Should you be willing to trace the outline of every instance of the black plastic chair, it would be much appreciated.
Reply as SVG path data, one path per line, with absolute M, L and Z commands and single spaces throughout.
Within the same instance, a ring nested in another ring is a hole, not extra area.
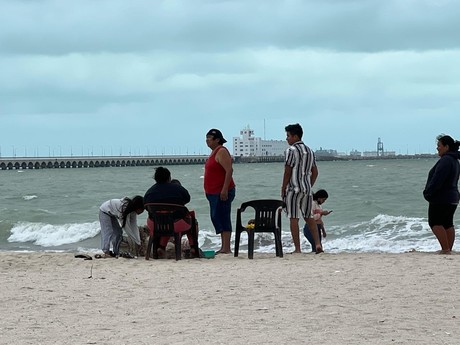
M 158 257 L 157 250 L 159 246 L 161 237 L 165 236 L 174 237 L 175 243 L 175 256 L 176 260 L 180 260 L 182 257 L 181 242 L 181 237 L 188 232 L 191 232 L 194 243 L 192 247 L 194 250 L 194 256 L 199 257 L 198 239 L 197 228 L 197 223 L 196 219 L 185 206 L 172 204 L 148 203 L 144 205 L 149 217 L 154 223 L 153 234 L 151 229 L 149 230 L 150 236 L 145 255 L 145 259 L 149 260 L 153 249 L 153 258 L 157 259 Z M 178 220 L 187 218 L 191 218 L 190 228 L 181 232 L 176 232 L 174 229 L 174 223 Z
M 273 233 L 275 238 L 276 257 L 283 257 L 283 252 L 281 238 L 281 212 L 283 207 L 285 207 L 285 203 L 280 200 L 264 199 L 262 200 L 254 200 L 243 203 L 237 210 L 236 230 L 234 256 L 237 257 L 239 252 L 240 238 L 242 232 L 245 231 L 248 233 L 248 258 L 253 260 L 254 248 L 254 233 Z M 255 212 L 253 229 L 242 225 L 241 214 L 245 211 L 247 207 L 252 207 Z

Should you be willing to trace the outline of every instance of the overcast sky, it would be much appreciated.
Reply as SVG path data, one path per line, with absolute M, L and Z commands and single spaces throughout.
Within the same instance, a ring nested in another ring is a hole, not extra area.
M 229 142 L 248 124 L 261 138 L 285 140 L 285 125 L 298 122 L 304 127 L 304 140 L 312 149 L 375 150 L 380 136 L 386 150 L 404 154 L 435 152 L 435 137 L 442 132 L 460 139 L 460 2 L 451 0 L 342 0 L 292 1 L 249 0 L 233 1 L 190 0 L 176 1 L 94 0 L 64 1 L 0 0 L 0 144 L 2 156 L 32 156 L 98 154 L 208 154 L 204 136 L 210 128 L 220 128 Z

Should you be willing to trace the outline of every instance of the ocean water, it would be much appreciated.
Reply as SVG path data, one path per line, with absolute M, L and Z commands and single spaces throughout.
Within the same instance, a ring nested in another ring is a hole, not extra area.
M 412 250 L 433 251 L 440 249 L 427 223 L 427 203 L 423 200 L 422 193 L 428 172 L 437 159 L 392 159 L 387 160 L 318 162 L 319 177 L 313 190 L 324 188 L 329 192 L 329 198 L 323 206 L 324 209 L 332 209 L 333 213 L 323 218 L 327 233 L 322 245 L 327 252 L 377 252 L 398 253 Z M 100 244 L 100 229 L 98 219 L 98 208 L 105 200 L 126 196 L 143 195 L 153 183 L 153 167 L 122 167 L 114 168 L 19 170 L 0 171 L 0 251 L 80 251 L 97 252 Z M 233 205 L 232 218 L 235 223 L 237 207 L 244 201 L 266 198 L 279 198 L 283 167 L 282 163 L 234 164 L 234 177 L 237 187 L 237 194 Z M 203 166 L 199 165 L 168 166 L 174 178 L 179 179 L 190 192 L 192 199 L 188 206 L 196 211 L 200 228 L 199 241 L 204 249 L 219 249 L 220 238 L 215 235 L 209 216 L 208 204 L 203 192 Z M 256 252 L 275 252 L 271 235 L 256 235 Z M 293 249 L 287 217 L 283 214 L 283 244 L 285 252 Z M 147 216 L 145 212 L 138 217 L 139 226 L 145 224 Z M 309 243 L 302 236 L 303 251 L 310 251 Z M 246 236 L 242 236 L 241 251 L 246 250 Z M 253 218 L 250 213 L 245 212 L 243 221 Z M 459 225 L 460 217 L 457 211 L 455 222 Z

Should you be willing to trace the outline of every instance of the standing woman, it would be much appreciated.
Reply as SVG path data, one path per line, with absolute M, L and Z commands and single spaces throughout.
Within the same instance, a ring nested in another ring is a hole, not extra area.
M 231 254 L 230 246 L 232 229 L 231 218 L 231 204 L 235 197 L 235 184 L 232 177 L 233 172 L 232 163 L 232 159 L 229 152 L 223 145 L 226 141 L 219 129 L 210 129 L 206 136 L 206 144 L 212 151 L 205 164 L 204 185 L 204 190 L 210 206 L 210 214 L 216 233 L 221 235 L 221 248 L 216 253 Z
M 437 150 L 440 158 L 431 170 L 430 170 L 425 188 L 423 192 L 424 198 L 429 202 L 428 217 L 429 225 L 435 235 L 441 246 L 440 254 L 450 254 L 452 250 L 455 239 L 455 231 L 453 222 L 453 218 L 460 199 L 458 187 L 458 183 L 460 171 L 460 166 L 458 160 L 460 157 L 459 146 L 460 142 L 447 135 L 441 135 L 437 137 Z
M 137 224 L 137 215 L 143 213 L 144 209 L 144 202 L 142 196 L 136 196 L 131 199 L 127 197 L 123 199 L 112 199 L 105 202 L 100 206 L 99 217 L 101 228 L 101 239 L 103 255 L 104 258 L 111 257 L 110 250 L 111 245 L 113 249 L 113 256 L 118 257 L 120 245 L 122 238 L 122 230 L 124 229 L 128 236 L 134 240 L 139 245 L 141 244 L 139 230 Z

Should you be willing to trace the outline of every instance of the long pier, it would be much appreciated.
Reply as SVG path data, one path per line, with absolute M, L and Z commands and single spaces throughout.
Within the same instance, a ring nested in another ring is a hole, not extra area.
M 51 169 L 91 168 L 110 167 L 124 167 L 147 166 L 176 165 L 186 165 L 199 164 L 204 165 L 208 157 L 207 155 L 162 155 L 160 156 L 90 156 L 36 157 L 10 157 L 0 158 L 0 170 Z M 265 157 L 233 157 L 235 163 L 282 162 L 283 156 L 267 156 Z
M 0 170 L 42 169 L 79 168 L 120 167 L 151 166 L 172 165 L 186 165 L 199 164 L 204 165 L 208 157 L 207 155 L 162 155 L 160 156 L 91 156 L 51 157 L 0 157 Z M 375 157 L 356 157 L 344 156 L 340 157 L 330 156 L 317 156 L 317 161 L 331 161 L 358 160 L 407 159 L 436 158 L 438 155 L 430 154 L 419 154 L 417 155 L 406 155 Z M 284 156 L 255 156 L 253 157 L 233 157 L 234 163 L 260 163 L 283 162 Z
M 80 157 L 76 156 L 66 157 L 12 157 L 0 158 L 0 170 L 40 169 L 79 168 L 114 167 L 154 166 L 167 165 L 203 164 L 205 164 L 208 155 L 176 155 L 166 156 L 163 155 L 159 156 L 84 156 Z

